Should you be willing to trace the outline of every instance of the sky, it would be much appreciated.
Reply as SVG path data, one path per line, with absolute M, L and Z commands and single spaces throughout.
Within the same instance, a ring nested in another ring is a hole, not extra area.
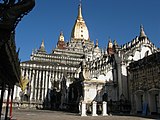
M 156 47 L 160 47 L 160 4 L 160 0 L 81 0 L 82 3 L 82 14 L 88 28 L 90 37 L 91 40 L 95 41 L 98 39 L 100 48 L 104 48 L 107 46 L 109 38 L 116 40 L 119 45 L 121 45 L 131 41 L 137 36 L 139 36 L 140 28 L 141 23 L 144 27 L 144 29 L 146 34 L 152 43 L 156 45 Z M 69 41 L 70 39 L 72 29 L 78 14 L 78 7 L 80 0 L 36 0 L 36 4 L 33 10 L 21 20 L 16 29 L 16 43 L 17 51 L 20 47 L 19 59 L 22 61 L 20 62 L 29 60 L 33 49 L 39 49 L 42 40 L 44 40 L 47 53 L 51 53 L 56 46 L 60 32 L 63 31 L 64 37 L 65 37 L 65 41 Z

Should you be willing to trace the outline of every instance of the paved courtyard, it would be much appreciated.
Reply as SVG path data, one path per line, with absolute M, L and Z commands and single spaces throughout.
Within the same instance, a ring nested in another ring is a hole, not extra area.
M 92 116 L 82 117 L 79 115 L 75 113 L 71 113 L 58 111 L 40 110 L 32 110 L 20 109 L 18 110 L 14 110 L 13 113 L 13 118 L 16 118 L 16 120 L 152 120 L 148 118 L 147 118 L 131 116 L 120 116 L 116 115 L 108 116 L 98 116 L 94 117 Z

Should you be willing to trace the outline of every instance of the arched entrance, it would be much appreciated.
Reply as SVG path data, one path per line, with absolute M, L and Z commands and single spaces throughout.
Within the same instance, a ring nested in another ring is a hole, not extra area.
M 135 96 L 136 110 L 137 113 L 142 113 L 143 109 L 144 99 L 144 91 L 140 90 L 139 90 L 135 92 Z
M 153 114 L 157 114 L 160 106 L 159 103 L 160 105 L 159 101 L 160 102 L 159 98 L 160 98 L 159 94 L 160 90 L 158 89 L 153 89 L 149 90 L 149 105 L 150 113 Z

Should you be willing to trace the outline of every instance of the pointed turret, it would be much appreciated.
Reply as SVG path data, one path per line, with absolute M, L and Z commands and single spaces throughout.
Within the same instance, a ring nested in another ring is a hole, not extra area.
M 143 25 L 141 23 L 140 28 L 140 36 L 138 37 L 147 37 L 144 31 Z
M 114 54 L 113 45 L 111 39 L 109 39 L 107 50 L 108 54 L 110 55 Z
M 95 47 L 98 47 L 98 38 L 96 41 Z
M 116 53 L 118 49 L 118 44 L 116 40 L 114 40 L 113 45 L 113 49 L 115 54 Z
M 60 33 L 59 40 L 57 41 L 64 41 L 64 38 L 62 30 Z
M 118 44 L 116 40 L 114 40 L 113 44 L 113 48 L 118 48 Z
M 60 49 L 65 49 L 66 48 L 66 44 L 65 44 L 63 32 L 61 31 L 58 39 L 57 48 Z
M 109 39 L 108 46 L 108 48 L 113 48 L 113 45 L 111 39 Z
M 97 38 L 95 46 L 93 51 L 94 59 L 100 58 L 101 54 L 101 50 L 98 45 L 98 40 Z
M 44 41 L 43 39 L 40 47 L 38 51 L 38 52 L 42 53 L 46 53 L 44 42 Z

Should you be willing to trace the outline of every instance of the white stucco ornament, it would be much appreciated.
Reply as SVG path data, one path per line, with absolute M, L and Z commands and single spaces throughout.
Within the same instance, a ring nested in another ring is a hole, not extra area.
M 91 78 L 89 68 L 88 70 L 87 68 L 83 70 L 83 75 L 84 79 L 90 79 Z

